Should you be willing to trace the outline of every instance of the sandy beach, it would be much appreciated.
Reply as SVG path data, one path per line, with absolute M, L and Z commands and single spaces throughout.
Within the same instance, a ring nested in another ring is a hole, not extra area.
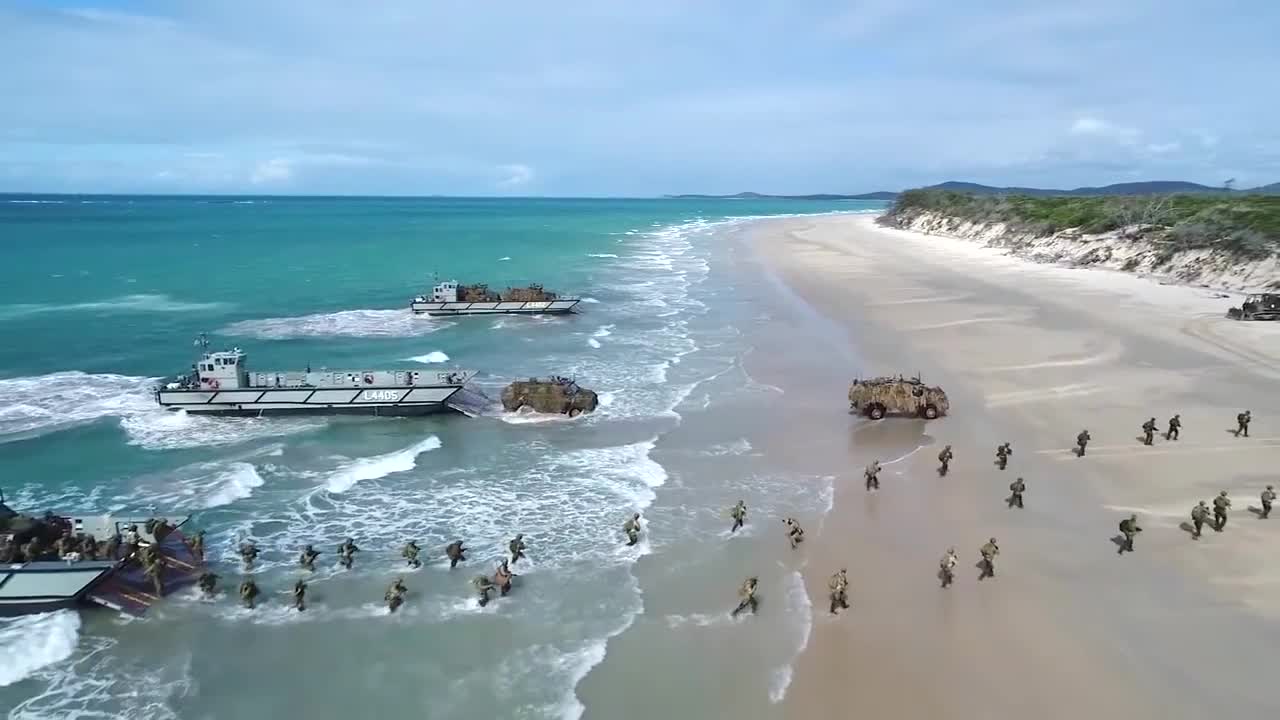
M 1280 392 L 1280 324 L 1236 323 L 1222 317 L 1237 298 L 1120 273 L 1034 264 L 967 241 L 880 228 L 866 214 L 760 221 L 744 237 L 743 248 L 794 302 L 789 312 L 829 326 L 829 335 L 856 348 L 856 359 L 809 346 L 752 355 L 746 365 L 753 378 L 784 390 L 790 429 L 770 449 L 805 465 L 839 466 L 833 510 L 805 548 L 804 577 L 813 603 L 814 627 L 783 706 L 787 717 L 804 718 L 871 714 L 892 718 L 1135 717 L 1260 716 L 1280 710 L 1270 675 L 1280 636 L 1280 570 L 1274 562 L 1280 516 L 1263 523 L 1253 510 L 1280 457 L 1275 401 Z M 875 423 L 849 415 L 843 394 L 852 376 L 902 372 L 945 386 L 951 397 L 951 416 L 937 421 L 893 419 Z M 1235 503 L 1226 530 L 1194 541 L 1184 525 L 1192 506 L 1226 489 Z M 843 565 L 852 579 L 851 609 L 836 618 L 827 613 L 827 577 Z M 1142 446 L 1140 425 L 1154 415 L 1162 433 L 1174 412 L 1183 417 L 1182 439 Z M 978 547 L 994 535 L 1002 547 L 995 579 L 977 582 Z M 1134 511 L 1144 528 L 1133 553 L 1118 554 L 1117 524 Z M 936 577 L 938 558 L 953 544 L 961 554 L 955 586 L 942 591 Z M 875 457 L 885 465 L 880 492 L 865 493 L 860 470 Z M 846 376 L 844 386 L 816 388 L 804 363 Z M 1027 483 L 1026 510 L 1007 508 L 1008 484 L 1021 475 Z M 1251 438 L 1233 437 L 1236 412 L 1252 409 Z M 936 456 L 945 443 L 956 453 L 949 476 L 938 477 Z M 1015 452 L 1005 472 L 994 466 L 994 447 L 1008 440 Z M 1073 454 L 1075 435 L 1087 427 L 1094 438 L 1084 459 Z

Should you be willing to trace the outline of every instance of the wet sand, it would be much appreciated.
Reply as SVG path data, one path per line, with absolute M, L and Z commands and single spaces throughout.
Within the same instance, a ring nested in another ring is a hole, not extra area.
M 833 509 L 804 548 L 803 570 L 816 621 L 781 710 L 791 718 L 875 714 L 894 718 L 1133 717 L 1261 716 L 1279 710 L 1270 675 L 1280 636 L 1280 570 L 1272 556 L 1280 535 L 1280 515 L 1264 523 L 1251 510 L 1280 460 L 1280 421 L 1274 415 L 1280 390 L 1280 325 L 1234 323 L 1221 317 L 1235 300 L 1113 272 L 1036 265 L 963 241 L 880 229 L 868 217 L 835 216 L 761 221 L 742 240 L 774 286 L 760 291 L 791 299 L 752 333 L 800 322 L 827 326 L 831 347 L 794 345 L 751 354 L 744 365 L 753 378 L 784 390 L 778 431 L 762 450 L 806 468 L 837 468 Z M 952 415 L 939 421 L 893 419 L 875 423 L 848 415 L 845 394 L 851 376 L 918 372 L 950 392 Z M 1194 542 L 1182 525 L 1195 501 L 1211 499 L 1221 488 L 1229 490 L 1235 503 L 1227 529 Z M 843 565 L 850 570 L 852 608 L 836 618 L 827 614 L 827 576 Z M 1161 430 L 1175 411 L 1184 420 L 1181 440 L 1142 446 L 1140 425 L 1154 414 Z M 977 549 L 991 535 L 1001 542 L 996 578 L 978 583 Z M 1144 527 L 1134 554 L 1117 554 L 1117 524 L 1134 511 Z M 952 544 L 961 554 L 954 587 L 942 591 L 936 578 L 939 556 Z M 886 465 L 879 493 L 865 493 L 860 470 L 876 456 Z M 1007 508 L 1008 484 L 1020 475 L 1027 480 L 1026 510 Z M 1249 439 L 1232 437 L 1235 414 L 1248 407 L 1255 415 Z M 936 455 L 945 443 L 956 452 L 949 476 L 938 477 Z M 1011 441 L 1015 452 L 1005 472 L 994 467 L 994 448 Z M 1084 459 L 1072 454 L 1075 435 L 1086 426 L 1094 438 Z

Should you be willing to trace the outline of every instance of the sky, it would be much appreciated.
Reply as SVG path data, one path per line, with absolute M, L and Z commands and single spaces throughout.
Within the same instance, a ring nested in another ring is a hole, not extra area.
M 849 193 L 899 189 L 948 180 L 1060 188 L 1154 179 L 1175 179 L 1245 187 L 1280 182 L 1280 3 L 1273 0 L 848 0 L 381 0 L 364 4 L 347 0 L 0 0 L 0 192 L 645 196 L 673 193 Z

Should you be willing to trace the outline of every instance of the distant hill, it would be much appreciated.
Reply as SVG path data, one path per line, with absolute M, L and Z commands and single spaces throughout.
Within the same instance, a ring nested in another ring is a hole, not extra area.
M 1021 187 L 1016 186 L 1006 187 L 991 186 L 961 181 L 948 181 L 923 188 L 943 190 L 979 195 L 1023 195 L 1037 197 L 1066 196 L 1104 196 L 1170 194 L 1280 194 L 1280 182 L 1244 190 L 1229 190 L 1186 181 L 1152 181 L 1120 183 L 1096 187 L 1081 187 L 1068 190 Z M 796 200 L 872 200 L 893 201 L 901 193 L 887 191 L 859 194 L 772 195 L 753 192 L 744 192 L 731 195 L 703 195 L 699 194 L 667 195 L 663 197 L 677 199 L 773 199 Z

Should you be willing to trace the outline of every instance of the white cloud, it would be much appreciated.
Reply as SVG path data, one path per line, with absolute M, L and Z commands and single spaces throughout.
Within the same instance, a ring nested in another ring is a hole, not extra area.
M 497 171 L 504 177 L 497 185 L 502 188 L 512 188 L 526 185 L 531 182 L 535 174 L 533 168 L 527 165 L 521 164 L 508 164 L 497 167 Z
M 1173 142 L 1148 144 L 1146 147 L 1149 152 L 1153 154 L 1162 155 L 1177 152 L 1182 147 L 1180 142 L 1174 141 Z
M 260 163 L 253 170 L 250 177 L 250 182 L 256 185 L 282 183 L 287 182 L 293 178 L 293 164 L 289 159 L 277 157 Z

